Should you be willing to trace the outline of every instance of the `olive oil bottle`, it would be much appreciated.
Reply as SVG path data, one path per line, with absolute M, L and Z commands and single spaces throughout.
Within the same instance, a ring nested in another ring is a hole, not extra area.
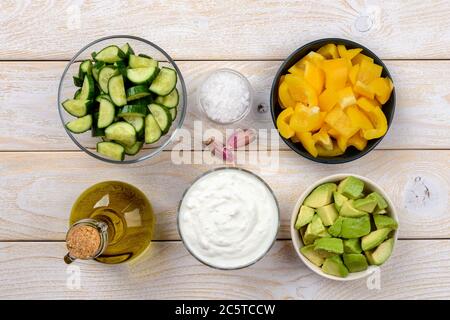
M 115 181 L 108 181 L 96 184 L 82 193 L 73 206 L 70 218 L 70 228 L 67 234 L 66 243 L 69 251 L 64 260 L 69 263 L 77 259 L 94 259 L 102 263 L 115 264 L 132 260 L 144 252 L 149 246 L 151 242 L 155 220 L 154 214 L 150 203 L 144 194 L 136 188 L 126 183 Z

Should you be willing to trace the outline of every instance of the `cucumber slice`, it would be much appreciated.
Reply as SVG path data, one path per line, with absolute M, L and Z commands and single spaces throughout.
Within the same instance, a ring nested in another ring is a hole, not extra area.
M 73 99 L 78 99 L 79 95 L 80 97 L 81 92 L 81 88 L 77 90 L 74 95 Z
M 91 133 L 92 137 L 100 137 L 104 136 L 104 129 L 98 128 L 97 125 L 98 120 L 99 116 L 99 112 L 97 111 L 92 114 L 93 118 L 91 130 Z
M 97 123 L 97 127 L 100 128 L 105 128 L 109 126 L 109 125 L 113 123 L 115 116 L 115 109 L 116 109 L 112 102 L 108 99 L 102 98 L 100 101 L 99 114 Z
M 63 108 L 70 114 L 73 116 L 78 117 L 82 117 L 88 114 L 92 101 L 90 100 L 69 99 L 68 99 L 62 103 Z
M 129 147 L 125 147 L 125 154 L 130 155 L 135 155 L 141 150 L 143 145 L 143 141 L 137 141 L 133 146 Z
M 157 72 L 157 68 L 153 67 L 143 67 L 139 68 L 127 69 L 127 78 L 132 82 L 135 84 L 142 84 L 151 82 L 156 76 Z
M 132 146 L 136 141 L 136 131 L 132 125 L 124 121 L 120 121 L 110 125 L 106 128 L 105 133 L 106 138 L 110 140 L 114 140 L 123 145 L 128 146 Z
M 148 109 L 146 106 L 142 105 L 125 105 L 120 111 L 118 115 L 118 117 L 128 116 L 145 117 L 148 113 Z
M 177 107 L 177 106 L 179 102 L 179 97 L 178 90 L 175 88 L 169 95 L 162 97 L 164 96 L 158 96 L 155 101 L 157 103 L 163 105 L 169 109 Z
M 170 111 L 169 112 L 171 116 L 172 122 L 175 121 L 175 120 L 177 116 L 177 108 L 172 108 L 168 110 Z
M 76 87 L 82 87 L 83 83 L 83 79 L 78 78 L 80 77 L 74 76 L 73 77 L 73 82 Z
M 168 132 L 170 128 L 172 121 L 171 115 L 170 114 L 167 108 L 161 105 L 155 104 L 150 104 L 148 107 L 151 113 L 154 117 L 162 132 L 164 134 Z
M 152 114 L 148 114 L 145 119 L 145 142 L 146 144 L 150 144 L 155 142 L 159 140 L 162 134 L 162 132 L 158 124 Z
M 70 131 L 74 133 L 82 133 L 88 131 L 92 126 L 92 115 L 90 114 L 85 116 L 69 122 L 66 124 L 66 128 Z
M 129 57 L 129 67 L 132 68 L 155 67 L 157 69 L 159 62 L 147 56 L 143 56 L 141 55 L 137 56 L 133 54 L 132 53 Z
M 96 97 L 96 101 L 100 103 L 101 98 L 102 99 L 106 99 L 112 102 L 110 96 L 107 94 L 101 94 Z
M 134 50 L 131 47 L 129 43 L 124 44 L 121 48 L 120 48 L 123 53 L 125 54 L 126 58 L 130 58 L 128 57 L 132 54 L 134 54 Z
M 176 71 L 170 68 L 163 67 L 160 71 L 155 79 L 150 86 L 149 90 L 155 93 L 160 96 L 165 96 L 171 93 L 175 87 L 177 82 L 177 76 Z
M 96 54 L 95 53 L 94 59 L 97 61 L 101 61 L 107 63 L 112 63 L 123 60 L 126 56 L 120 49 L 120 48 L 115 45 L 111 45 L 111 46 L 106 47 Z
M 125 148 L 121 145 L 117 143 L 111 142 L 98 142 L 97 145 L 97 152 L 107 157 L 118 161 L 122 161 L 124 160 L 125 152 Z
M 79 78 L 83 79 L 86 74 L 92 75 L 92 61 L 90 60 L 85 60 L 80 64 L 79 69 Z
M 94 65 L 92 69 L 92 75 L 94 79 L 98 82 L 98 76 L 99 72 L 105 65 L 105 63 L 101 61 L 97 61 Z
M 146 85 L 138 85 L 140 86 L 135 86 L 128 89 L 127 92 L 127 100 L 130 101 L 136 100 L 151 95 Z
M 119 62 L 115 62 L 114 65 L 118 70 L 119 73 L 123 75 L 122 76 L 126 77 L 127 73 L 127 66 L 124 61 L 117 61 Z
M 110 78 L 118 74 L 119 72 L 117 68 L 110 66 L 104 66 L 100 71 L 98 75 L 98 80 L 100 88 L 104 93 L 108 93 L 109 92 L 108 85 Z
M 118 75 L 111 77 L 108 83 L 108 88 L 109 94 L 113 103 L 117 106 L 122 106 L 126 105 L 127 101 L 126 96 L 124 82 L 123 76 L 121 75 Z
M 91 100 L 94 98 L 95 92 L 95 86 L 94 81 L 91 75 L 86 75 L 84 78 L 83 84 L 78 99 L 81 100 Z
M 125 121 L 131 124 L 135 129 L 137 133 L 138 137 L 143 133 L 144 129 L 144 118 L 140 116 L 132 116 L 126 115 L 122 117 Z
M 137 104 L 146 106 L 146 107 L 153 102 L 153 99 L 151 95 L 137 100 L 134 100 L 133 103 L 134 105 L 138 105 Z

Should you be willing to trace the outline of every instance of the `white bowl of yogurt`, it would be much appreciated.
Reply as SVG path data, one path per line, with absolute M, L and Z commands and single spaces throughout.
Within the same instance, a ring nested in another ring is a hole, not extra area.
M 213 268 L 228 270 L 244 268 L 257 262 L 267 253 L 275 242 L 280 220 L 278 203 L 272 190 L 261 178 L 249 171 L 233 167 L 224 167 L 209 171 L 197 178 L 185 192 L 178 208 L 177 220 L 180 237 L 188 251 L 201 262 Z

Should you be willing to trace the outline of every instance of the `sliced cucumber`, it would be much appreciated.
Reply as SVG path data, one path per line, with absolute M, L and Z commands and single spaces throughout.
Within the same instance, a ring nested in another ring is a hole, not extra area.
M 118 69 L 112 66 L 104 66 L 100 71 L 98 75 L 98 80 L 100 88 L 104 93 L 108 93 L 109 92 L 108 85 L 110 78 L 118 74 L 119 73 Z
M 123 60 L 126 56 L 120 49 L 120 48 L 115 45 L 111 45 L 103 49 L 94 56 L 95 61 L 101 61 L 107 63 L 112 63 Z
M 146 107 L 153 102 L 153 99 L 151 95 L 137 100 L 134 100 L 133 103 L 135 105 L 137 104 L 146 106 Z
M 82 133 L 88 131 L 92 126 L 92 116 L 93 115 L 89 114 L 85 116 L 74 120 L 69 122 L 66 124 L 66 128 L 70 131 L 74 133 Z
M 96 101 L 100 103 L 101 98 L 102 99 L 106 99 L 112 102 L 110 96 L 107 94 L 101 94 L 96 97 Z
M 78 78 L 80 77 L 74 76 L 73 77 L 73 82 L 76 87 L 82 87 L 83 83 L 83 79 Z
M 114 123 L 107 127 L 105 131 L 105 135 L 107 139 L 116 141 L 121 144 L 127 146 L 132 146 L 136 141 L 136 131 L 132 125 L 127 122 L 123 121 L 119 121 Z
M 105 65 L 105 63 L 101 61 L 97 61 L 94 65 L 92 69 L 92 75 L 94 79 L 98 82 L 98 76 L 99 72 Z
M 148 109 L 146 106 L 142 105 L 127 105 L 123 107 L 118 114 L 119 117 L 128 116 L 145 117 L 148 113 Z
M 124 61 L 118 61 L 113 64 L 118 70 L 119 73 L 123 75 L 122 76 L 126 77 L 127 73 L 127 66 Z
M 131 47 L 129 43 L 124 44 L 121 48 L 121 51 L 125 54 L 126 58 L 130 58 L 128 57 L 132 54 L 134 54 L 134 50 Z
M 79 78 L 83 79 L 86 74 L 92 75 L 92 61 L 90 60 L 85 60 L 80 64 L 79 69 Z
M 78 117 L 82 117 L 88 114 L 92 101 L 90 100 L 69 99 L 68 99 L 62 103 L 63 108 L 70 114 L 73 116 Z
M 143 56 L 141 55 L 137 56 L 133 54 L 132 53 L 129 57 L 129 67 L 132 68 L 154 67 L 157 68 L 158 66 L 158 61 L 155 60 L 147 56 Z
M 160 96 L 165 96 L 171 93 L 175 87 L 177 82 L 177 75 L 175 70 L 167 67 L 163 67 L 160 71 L 155 79 L 150 86 L 149 90 L 155 93 Z
M 144 118 L 140 116 L 132 116 L 126 115 L 122 117 L 122 118 L 129 123 L 134 127 L 137 133 L 137 135 L 139 138 L 142 134 L 144 130 Z
M 133 146 L 129 147 L 125 147 L 125 154 L 130 155 L 136 155 L 142 148 L 144 142 L 142 141 L 136 141 L 136 142 Z
M 129 88 L 127 91 L 127 100 L 130 101 L 136 100 L 151 95 L 146 85 L 139 85 Z
M 117 106 L 122 106 L 126 105 L 127 102 L 125 89 L 123 76 L 121 75 L 117 75 L 112 77 L 111 77 L 108 83 L 108 88 L 109 94 L 113 103 Z
M 105 156 L 118 161 L 122 161 L 124 160 L 125 152 L 125 148 L 121 145 L 117 143 L 111 142 L 98 142 L 97 145 L 97 152 Z
M 157 103 L 163 105 L 168 108 L 176 108 L 179 102 L 179 97 L 178 90 L 175 88 L 169 95 L 165 96 L 158 96 L 155 101 Z
M 128 69 L 127 72 L 127 77 L 131 82 L 135 84 L 139 84 L 150 83 L 156 76 L 157 72 L 157 68 L 153 67 L 142 67 L 140 68 L 136 68 Z
M 109 125 L 113 123 L 115 116 L 115 109 L 116 109 L 112 102 L 109 99 L 103 98 L 100 101 L 99 114 L 97 123 L 97 127 L 100 128 L 105 128 L 109 126 Z
M 93 117 L 91 133 L 92 137 L 101 137 L 105 135 L 104 130 L 105 129 L 99 128 L 97 126 L 99 116 L 99 112 L 97 111 L 92 114 Z
M 169 111 L 171 116 L 172 122 L 175 121 L 175 120 L 177 116 L 177 108 L 173 108 L 169 109 Z
M 171 116 L 167 108 L 161 105 L 157 104 L 150 104 L 148 107 L 150 111 L 154 117 L 162 132 L 164 134 L 168 132 L 170 128 L 172 120 Z
M 81 92 L 81 88 L 77 90 L 74 95 L 73 99 L 78 99 L 79 95 L 80 97 Z
M 81 90 L 81 91 L 78 97 L 79 100 L 91 100 L 94 98 L 95 94 L 95 85 L 94 80 L 91 75 L 86 75 L 84 78 L 83 84 Z
M 150 144 L 155 142 L 159 140 L 162 134 L 162 132 L 158 124 L 152 114 L 148 114 L 145 119 L 145 143 Z

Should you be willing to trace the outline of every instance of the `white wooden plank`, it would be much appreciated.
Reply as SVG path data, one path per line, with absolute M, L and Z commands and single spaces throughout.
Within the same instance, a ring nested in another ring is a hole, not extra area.
M 325 37 L 341 37 L 358 41 L 368 46 L 384 58 L 450 58 L 450 31 L 448 23 L 449 2 L 435 0 L 430 3 L 419 0 L 401 1 L 298 1 L 242 0 L 224 1 L 185 1 L 173 0 L 169 1 L 149 0 L 137 2 L 130 6 L 128 1 L 109 1 L 107 7 L 103 1 L 66 1 L 3 1 L 0 6 L 0 20 L 3 26 L 0 38 L 2 45 L 1 59 L 68 59 L 84 45 L 105 35 L 126 34 L 141 36 L 161 46 L 176 59 L 283 59 L 292 51 L 307 42 Z
M 68 289 L 67 284 L 69 276 L 74 274 L 77 270 L 67 268 L 62 259 L 65 253 L 65 243 L 0 243 L 0 264 L 2 289 L 0 293 L 0 299 L 450 299 L 450 279 L 448 272 L 450 265 L 450 240 L 420 241 L 410 241 L 400 240 L 397 244 L 393 256 L 380 270 L 380 290 L 368 289 L 366 279 L 349 282 L 338 282 L 325 279 L 309 271 L 297 256 L 290 241 L 278 241 L 265 258 L 249 268 L 233 271 L 221 271 L 209 268 L 196 261 L 186 250 L 181 242 L 162 242 L 154 243 L 148 252 L 131 264 L 106 266 L 95 262 L 77 262 L 71 265 L 79 268 L 80 280 L 80 288 Z
M 184 191 L 193 180 L 202 173 L 221 164 L 209 164 L 210 159 L 205 152 L 204 164 L 177 164 L 172 162 L 177 157 L 169 152 L 164 152 L 154 159 L 133 165 L 113 165 L 101 162 L 79 152 L 36 153 L 32 152 L 12 153 L 0 153 L 0 240 L 64 240 L 71 206 L 82 191 L 97 182 L 109 180 L 119 180 L 130 183 L 141 189 L 150 198 L 157 216 L 155 239 L 164 240 L 179 239 L 176 224 L 176 209 Z M 376 151 L 361 159 L 348 164 L 336 165 L 321 165 L 302 158 L 291 152 L 280 152 L 278 165 L 276 154 L 250 152 L 245 154 L 247 162 L 242 166 L 260 175 L 273 189 L 280 203 L 282 221 L 278 238 L 290 238 L 289 223 L 291 213 L 297 199 L 306 188 L 320 178 L 331 174 L 348 172 L 367 176 L 381 185 L 391 197 L 398 210 L 400 222 L 400 238 L 450 238 L 449 196 L 450 192 L 450 151 Z M 198 152 L 189 154 L 191 160 L 197 159 L 202 154 Z M 268 156 L 271 156 L 273 167 L 269 167 Z
M 56 96 L 60 76 L 66 64 L 62 62 L 2 62 L 0 66 L 0 144 L 0 150 L 77 150 L 77 146 L 70 140 L 62 127 L 57 110 Z M 392 71 L 397 90 L 397 103 L 396 114 L 391 128 L 379 147 L 383 149 L 406 149 L 410 148 L 437 149 L 450 148 L 450 90 L 448 84 L 450 80 L 450 73 L 441 71 L 450 68 L 450 61 L 388 61 L 388 68 Z M 226 67 L 236 69 L 248 77 L 255 90 L 255 106 L 245 120 L 234 126 L 273 129 L 273 124 L 269 113 L 261 114 L 256 111 L 257 105 L 262 103 L 268 105 L 271 85 L 275 73 L 281 62 L 275 61 L 236 61 L 232 62 L 212 61 L 198 61 L 192 62 L 184 61 L 178 63 L 186 80 L 188 93 L 188 112 L 184 127 L 192 132 L 194 127 L 194 121 L 203 119 L 196 102 L 196 89 L 207 74 L 216 69 Z M 204 129 L 215 127 L 205 120 L 203 124 Z M 289 148 L 280 140 L 279 145 L 283 150 Z M 93 146 L 96 141 L 91 141 Z

